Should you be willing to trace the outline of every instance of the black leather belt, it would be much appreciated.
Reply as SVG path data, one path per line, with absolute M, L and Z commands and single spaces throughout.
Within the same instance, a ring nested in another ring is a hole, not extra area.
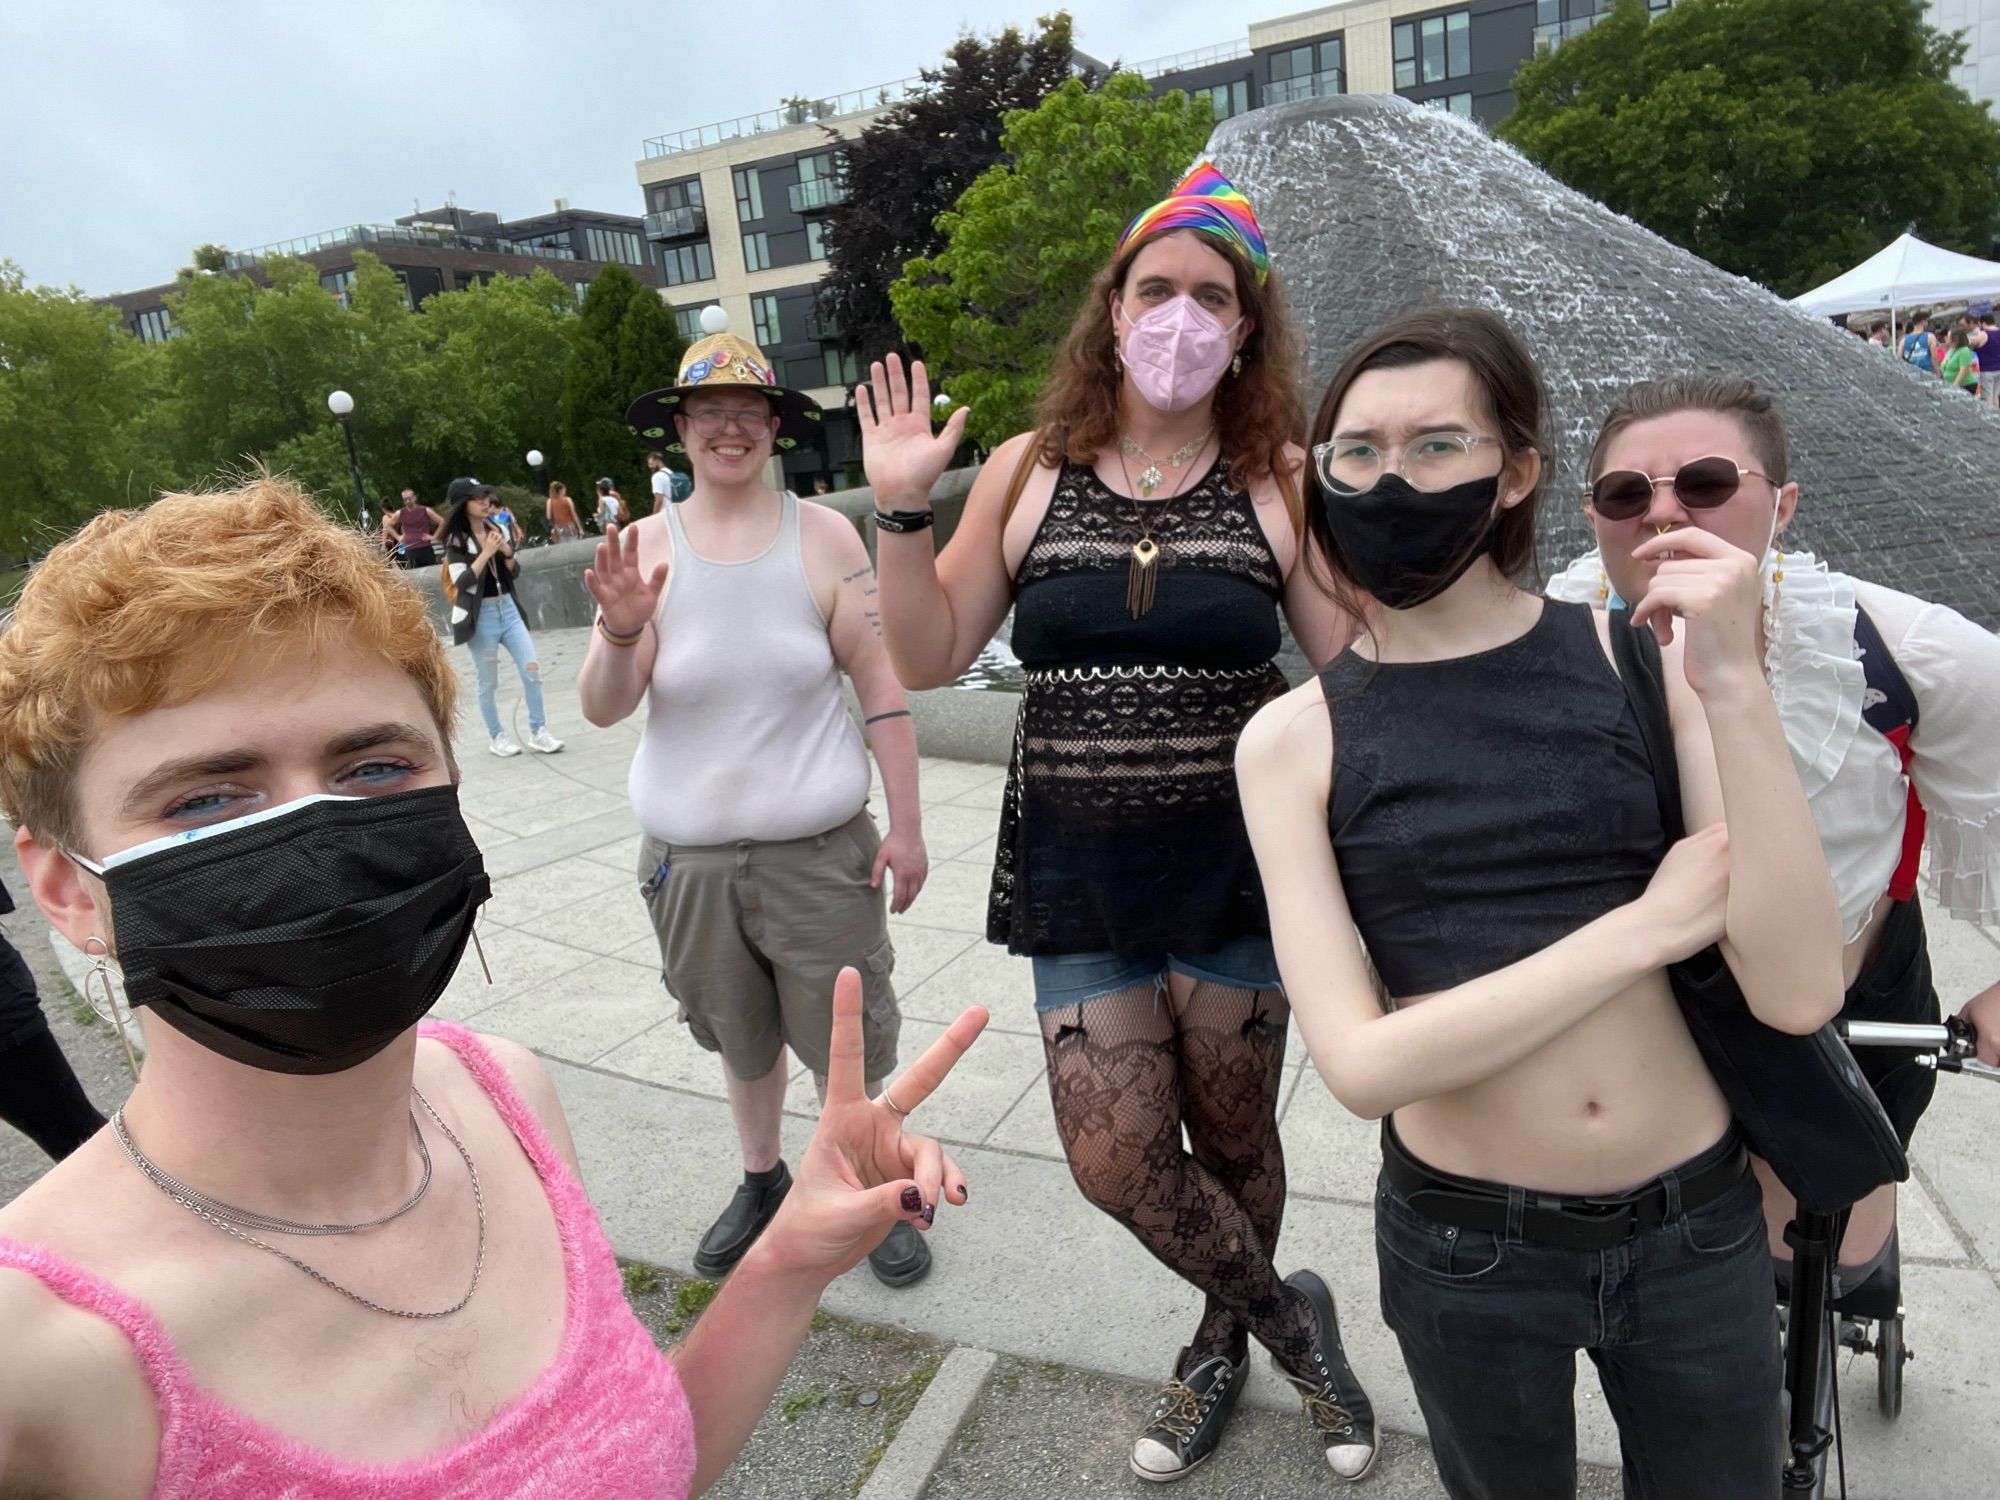
M 1520 1213 L 1519 1232 L 1522 1241 L 1574 1249 L 1608 1249 L 1665 1221 L 1668 1199 L 1667 1186 L 1658 1179 L 1625 1193 L 1598 1197 L 1579 1197 L 1528 1191 Z M 1443 1225 L 1505 1234 L 1510 1221 L 1509 1188 L 1440 1172 L 1411 1155 L 1385 1119 L 1383 1132 L 1384 1176 L 1397 1193 L 1417 1213 Z M 1733 1187 L 1748 1169 L 1748 1152 L 1739 1138 L 1720 1159 L 1679 1177 L 1680 1210 L 1690 1212 L 1711 1202 Z

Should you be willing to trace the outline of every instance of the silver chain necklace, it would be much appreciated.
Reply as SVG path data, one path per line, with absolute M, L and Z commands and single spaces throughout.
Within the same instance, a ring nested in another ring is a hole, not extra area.
M 215 1227 L 248 1244 L 277 1256 L 323 1285 L 373 1311 L 400 1318 L 423 1320 L 447 1317 L 463 1309 L 474 1295 L 482 1272 L 487 1232 L 487 1218 L 477 1171 L 465 1146 L 421 1093 L 413 1088 L 412 1093 L 462 1157 L 474 1195 L 478 1226 L 477 1255 L 466 1293 L 452 1306 L 437 1311 L 410 1311 L 381 1305 L 336 1282 L 306 1262 L 245 1231 L 243 1224 L 270 1232 L 315 1235 L 350 1233 L 384 1224 L 406 1212 L 426 1193 L 431 1177 L 431 1162 L 413 1111 L 412 1123 L 425 1164 L 424 1180 L 410 1201 L 382 1218 L 355 1225 L 305 1225 L 237 1208 L 185 1186 L 146 1157 L 131 1139 L 124 1126 L 121 1109 L 110 1119 L 114 1134 L 126 1157 L 164 1194 Z
M 1158 461 L 1131 437 L 1121 433 L 1119 439 L 1122 453 L 1145 460 L 1148 466 L 1137 475 L 1137 487 L 1140 492 L 1139 498 L 1150 498 L 1165 480 Z M 1166 461 L 1172 469 L 1179 471 L 1204 448 L 1215 431 L 1212 424 L 1196 438 L 1175 451 Z

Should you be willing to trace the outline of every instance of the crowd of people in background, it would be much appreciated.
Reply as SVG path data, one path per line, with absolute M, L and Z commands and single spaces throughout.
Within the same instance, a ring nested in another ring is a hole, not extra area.
M 1977 304 L 1953 316 L 1934 319 L 1930 311 L 1916 311 L 1893 327 L 1889 319 L 1866 320 L 1849 317 L 1846 328 L 1878 348 L 1890 351 L 1913 369 L 1941 380 L 1944 384 L 2000 410 L 2000 330 L 1991 304 Z

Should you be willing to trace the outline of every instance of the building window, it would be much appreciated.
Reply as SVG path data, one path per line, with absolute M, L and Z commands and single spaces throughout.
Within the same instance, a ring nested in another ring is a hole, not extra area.
M 402 302 L 406 309 L 415 310 L 415 305 L 410 286 L 409 274 L 404 271 L 394 271 L 394 275 L 398 283 Z
M 705 239 L 689 244 L 663 247 L 663 267 L 666 284 L 675 285 L 711 279 L 714 275 L 710 244 Z
M 664 212 L 677 209 L 690 209 L 699 210 L 704 207 L 700 178 L 691 178 L 687 180 L 655 186 L 653 193 L 653 207 L 656 212 Z
M 1396 88 L 1405 88 L 1465 76 L 1471 72 L 1469 36 L 1469 10 L 1396 23 L 1393 33 L 1393 56 Z
M 745 223 L 762 219 L 764 215 L 761 191 L 761 172 L 754 168 L 738 168 L 733 173 L 739 221 Z
M 752 272 L 770 268 L 771 263 L 768 233 L 754 232 L 743 235 L 743 250 L 746 269 Z
M 822 261 L 828 258 L 824 225 L 825 221 L 817 217 L 806 221 L 805 234 L 809 260 Z
M 677 330 L 683 339 L 692 342 L 705 336 L 700 324 L 702 306 L 675 308 L 674 313 Z
M 855 351 L 830 346 L 823 349 L 825 384 L 832 386 L 851 386 L 857 384 L 861 376 L 858 355 Z
M 1271 56 L 1271 82 L 1265 87 L 1263 102 L 1267 105 L 1286 103 L 1308 98 L 1334 96 L 1345 92 L 1344 57 L 1344 38 L 1335 37 L 1286 49 Z
M 355 278 L 354 268 L 348 268 L 339 271 L 323 274 L 318 278 L 322 289 L 334 295 L 345 306 Z
M 1214 118 L 1219 121 L 1248 111 L 1248 81 L 1238 81 L 1192 90 L 1192 97 L 1205 97 L 1210 101 Z
M 630 265 L 645 265 L 646 261 L 640 237 L 633 232 L 596 226 L 585 226 L 586 255 L 589 259 L 604 262 L 618 262 Z
M 1469 119 L 1473 117 L 1472 94 L 1468 92 L 1461 92 L 1436 97 L 1423 101 L 1425 105 Z
M 1536 26 L 1556 25 L 1562 21 L 1563 0 L 1536 0 Z
M 768 352 L 782 343 L 780 310 L 777 298 L 771 295 L 759 295 L 751 297 L 751 306 L 754 340 L 759 347 Z
M 171 314 L 164 307 L 149 310 L 138 315 L 134 324 L 135 332 L 142 342 L 159 343 L 177 335 Z
M 580 304 L 584 302 L 589 290 L 589 282 L 579 281 L 573 284 L 575 299 Z

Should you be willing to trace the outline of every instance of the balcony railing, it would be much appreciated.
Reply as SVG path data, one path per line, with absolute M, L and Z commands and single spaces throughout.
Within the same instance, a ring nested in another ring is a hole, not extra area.
M 823 210 L 847 201 L 848 191 L 845 183 L 833 178 L 817 178 L 792 184 L 788 190 L 789 206 L 794 213 L 802 213 Z
M 644 217 L 644 232 L 647 238 L 657 241 L 669 241 L 693 237 L 705 233 L 707 229 L 705 207 L 688 205 L 646 213 Z
M 793 99 L 776 109 L 648 139 L 644 143 L 644 155 L 650 159 L 700 149 L 747 136 L 881 110 L 929 87 L 921 75 L 846 93 L 814 99 Z
M 575 251 L 565 246 L 513 241 L 490 236 L 468 234 L 442 226 L 363 225 L 350 226 L 264 246 L 224 253 L 224 268 L 231 271 L 246 270 L 273 256 L 304 256 L 317 251 L 354 246 L 399 245 L 435 249 L 456 249 L 517 256 L 534 259 L 576 260 Z
M 1319 72 L 1271 82 L 1263 86 L 1262 103 L 1267 107 L 1311 98 L 1339 96 L 1345 93 L 1344 70 L 1326 70 Z
M 1252 56 L 1252 50 L 1247 42 L 1215 46 L 1147 60 L 1126 66 L 1126 71 L 1136 72 L 1149 79 Z

